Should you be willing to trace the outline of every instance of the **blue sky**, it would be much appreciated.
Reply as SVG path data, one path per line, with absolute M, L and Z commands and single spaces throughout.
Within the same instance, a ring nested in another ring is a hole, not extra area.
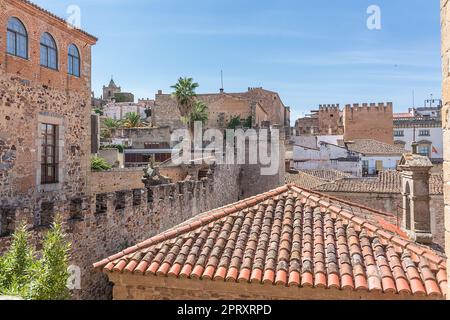
M 292 121 L 320 104 L 335 103 L 354 103 L 392 101 L 396 111 L 405 110 L 412 105 L 412 91 L 415 90 L 416 104 L 421 105 L 430 94 L 441 97 L 439 0 L 307 0 L 192 0 L 33 0 L 38 4 L 62 17 L 67 17 L 66 8 L 74 3 L 81 8 L 81 28 L 99 37 L 99 42 L 93 49 L 93 89 L 98 96 L 103 85 L 109 82 L 111 74 L 124 91 L 131 91 L 138 97 L 153 97 L 158 88 L 168 92 L 179 76 L 192 76 L 200 85 L 199 92 L 217 92 L 220 87 L 220 71 L 224 70 L 224 91 L 233 92 L 245 91 L 249 87 L 259 86 L 279 92 L 285 104 L 292 107 Z M 381 30 L 369 30 L 366 26 L 368 6 L 374 4 L 381 8 Z

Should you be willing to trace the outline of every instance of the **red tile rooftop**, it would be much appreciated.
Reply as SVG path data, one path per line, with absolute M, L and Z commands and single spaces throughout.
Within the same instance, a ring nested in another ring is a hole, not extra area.
M 287 185 L 277 189 L 201 215 L 167 232 L 143 242 L 95 264 L 93 268 L 107 272 L 113 272 L 215 281 L 270 284 L 278 286 L 310 287 L 407 295 L 442 298 L 446 296 L 447 285 L 445 257 L 427 247 L 415 243 L 383 227 L 356 216 L 348 210 L 330 203 L 326 196 L 292 185 Z

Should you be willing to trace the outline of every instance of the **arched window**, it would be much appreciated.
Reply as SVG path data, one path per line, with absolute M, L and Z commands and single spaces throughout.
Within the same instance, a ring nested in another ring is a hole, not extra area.
M 7 53 L 16 56 L 26 59 L 28 58 L 28 37 L 27 32 L 23 24 L 19 19 L 13 17 L 8 20 L 7 31 Z
M 80 77 L 80 56 L 79 52 L 77 48 L 74 44 L 71 44 L 68 49 L 68 73 L 73 76 Z
M 56 70 L 58 69 L 57 49 L 55 40 L 53 38 L 49 33 L 44 33 L 41 38 L 40 45 L 40 64 L 45 67 Z

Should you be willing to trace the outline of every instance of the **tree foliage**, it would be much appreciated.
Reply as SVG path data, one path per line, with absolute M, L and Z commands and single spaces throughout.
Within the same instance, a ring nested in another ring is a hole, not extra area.
M 174 89 L 172 96 L 176 99 L 180 113 L 182 118 L 187 118 L 192 111 L 196 96 L 197 96 L 195 90 L 199 87 L 198 83 L 194 82 L 193 78 L 189 78 L 185 77 L 185 78 L 180 77 L 178 81 L 175 85 L 170 87 Z
M 65 235 L 62 230 L 61 224 L 57 220 L 44 239 L 42 257 L 37 263 L 35 268 L 36 270 L 30 291 L 30 298 L 34 300 L 64 300 L 69 298 L 70 293 L 67 287 L 67 281 L 69 277 L 68 268 L 68 261 L 70 249 L 70 244 L 65 241 Z
M 208 109 L 205 103 L 201 101 L 195 101 L 193 105 L 192 111 L 190 112 L 188 116 L 183 118 L 183 122 L 187 123 L 191 128 L 193 126 L 195 122 L 202 122 L 202 125 L 206 123 L 208 119 Z
M 137 128 L 142 126 L 141 119 L 140 115 L 138 113 L 134 112 L 131 112 L 127 114 L 126 117 L 123 122 L 123 126 L 126 128 Z
M 231 129 L 235 130 L 237 127 L 241 125 L 241 121 L 240 116 L 233 116 L 228 123 L 227 128 L 227 129 Z
M 0 257 L 0 295 L 5 295 L 20 296 L 21 298 L 35 300 L 61 300 L 69 298 L 70 293 L 67 287 L 67 282 L 69 278 L 68 267 L 70 244 L 66 241 L 59 218 L 57 218 L 51 229 L 47 234 L 43 242 L 42 258 L 38 259 L 33 248 L 28 245 L 28 241 L 30 237 L 25 224 L 23 224 L 14 232 L 12 243 L 8 252 L 2 257 Z
M 94 111 L 94 113 L 99 114 L 97 115 L 103 116 L 103 114 L 104 114 L 102 110 L 98 108 L 95 108 Z
M 104 123 L 105 127 L 109 129 L 115 129 L 120 127 L 121 125 L 121 121 L 112 119 L 113 118 L 106 118 L 103 123 Z
M 27 288 L 30 284 L 32 272 L 34 265 L 33 257 L 34 255 L 33 250 L 28 247 L 29 234 L 24 223 L 23 222 L 13 235 L 11 245 L 9 251 L 2 257 L 0 257 L 0 293 L 2 292 L 8 295 L 17 295 L 22 296 L 27 290 Z
M 197 100 L 197 95 L 195 91 L 200 85 L 191 78 L 184 78 L 180 77 L 178 81 L 175 85 L 171 86 L 175 91 L 171 95 L 176 99 L 178 108 L 181 115 L 181 120 L 187 125 L 192 139 L 194 133 L 194 124 L 198 121 L 204 124 L 208 121 L 208 109 L 205 103 L 201 101 Z

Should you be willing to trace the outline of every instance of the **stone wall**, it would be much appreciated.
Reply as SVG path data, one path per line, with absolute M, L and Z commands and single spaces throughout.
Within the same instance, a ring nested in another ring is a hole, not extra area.
M 124 166 L 124 154 L 120 152 L 117 148 L 103 148 L 99 150 L 96 153 L 98 157 L 103 159 L 108 163 L 115 168 L 123 168 Z
M 71 264 L 81 268 L 81 290 L 74 290 L 74 298 L 104 299 L 111 298 L 111 288 L 108 284 L 106 276 L 99 273 L 94 273 L 92 267 L 93 263 L 179 224 L 200 213 L 238 201 L 240 191 L 238 180 L 241 167 L 232 165 L 218 165 L 210 175 L 200 181 L 188 181 L 153 187 L 149 189 L 125 189 L 94 194 L 88 197 L 83 197 L 75 208 L 71 203 L 62 202 L 58 207 L 57 212 L 61 214 L 64 224 L 64 228 L 72 245 Z M 30 224 L 30 229 L 32 233 L 32 243 L 37 244 L 39 249 L 43 237 L 48 229 L 44 228 L 35 228 Z M 11 237 L 0 237 L 0 254 L 4 253 L 11 241 Z M 15 219 L 21 219 L 24 215 L 18 215 Z M 111 175 L 108 171 L 105 175 Z
M 382 103 L 376 104 L 373 103 L 369 104 L 362 104 L 346 105 L 344 109 L 344 137 L 345 141 L 351 141 L 357 139 L 371 139 L 390 144 L 394 144 L 393 133 L 393 107 L 392 103 Z
M 143 176 L 143 169 L 130 168 L 132 169 L 113 169 L 108 171 L 98 172 L 91 172 L 91 189 L 93 194 L 96 194 L 106 192 L 114 192 L 122 190 L 142 189 L 145 186 L 141 180 Z
M 3 74 L 0 69 L 0 192 L 1 196 L 0 209 L 5 207 L 18 208 L 12 215 L 22 215 L 27 213 L 27 220 L 30 224 L 41 225 L 40 212 L 42 207 L 50 203 L 56 208 L 59 202 L 79 198 L 90 193 L 89 187 L 90 149 L 90 115 L 89 94 L 84 95 L 76 92 L 68 92 L 45 87 Z M 56 156 L 58 163 L 58 183 L 52 184 L 41 184 L 41 149 L 42 139 L 40 127 L 42 123 L 53 124 L 57 126 L 57 141 Z
M 442 117 L 444 133 L 444 170 L 445 218 L 445 243 L 447 257 L 450 257 L 450 112 L 449 114 L 450 106 L 450 0 L 440 0 L 441 8 L 441 22 L 442 44 L 442 68 L 443 78 L 442 89 L 443 87 L 442 96 L 443 102 Z M 450 261 L 447 265 L 447 269 L 450 270 Z M 450 273 L 448 273 L 449 277 L 448 283 L 450 287 Z
M 315 288 L 292 286 L 291 287 L 242 283 L 193 279 L 182 279 L 170 277 L 140 276 L 124 273 L 122 274 L 112 273 L 109 278 L 114 282 L 114 299 L 119 300 L 263 300 L 267 301 L 274 300 L 404 300 L 443 299 L 438 298 L 388 293 L 383 293 L 375 291 L 370 292 L 366 291 L 339 290 L 322 288 Z

